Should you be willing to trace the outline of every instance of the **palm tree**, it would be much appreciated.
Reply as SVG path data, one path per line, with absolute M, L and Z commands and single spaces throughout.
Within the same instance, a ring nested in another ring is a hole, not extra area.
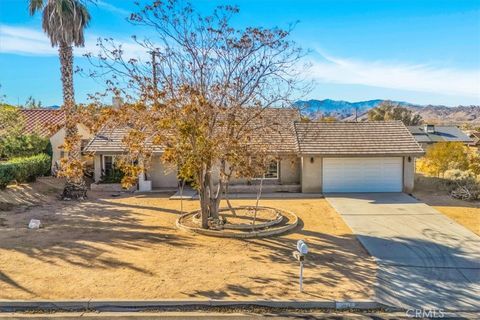
M 83 177 L 80 141 L 78 137 L 77 122 L 74 117 L 76 108 L 74 96 L 73 75 L 73 46 L 80 47 L 84 46 L 84 30 L 87 26 L 90 20 L 90 15 L 85 5 L 84 0 L 29 0 L 29 11 L 31 15 L 43 10 L 42 15 L 42 26 L 44 31 L 50 39 L 52 47 L 58 47 L 61 67 L 61 77 L 63 93 L 63 104 L 62 108 L 65 115 L 65 126 L 66 134 L 64 147 L 68 154 L 66 162 L 62 165 L 62 173 L 66 178 L 66 182 L 62 198 L 84 198 L 86 195 L 86 187 Z

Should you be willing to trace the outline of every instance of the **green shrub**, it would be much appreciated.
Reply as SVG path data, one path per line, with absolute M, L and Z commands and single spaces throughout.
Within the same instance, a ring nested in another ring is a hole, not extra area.
M 112 170 L 111 170 L 106 174 L 101 176 L 101 183 L 121 183 L 122 180 L 124 176 L 124 174 L 118 167 L 114 166 Z
M 5 163 L 0 163 L 0 189 L 5 189 L 8 184 L 15 179 L 15 165 L 4 162 Z
M 16 157 L 25 157 L 34 155 L 42 153 L 48 153 L 49 139 L 40 136 L 36 134 L 30 134 L 28 135 L 6 135 L 0 138 L 0 157 L 9 159 Z
M 35 181 L 36 177 L 49 174 L 51 166 L 51 159 L 46 153 L 33 156 L 12 159 L 6 162 L 0 163 L 0 189 L 4 189 L 10 182 L 15 181 L 18 183 Z

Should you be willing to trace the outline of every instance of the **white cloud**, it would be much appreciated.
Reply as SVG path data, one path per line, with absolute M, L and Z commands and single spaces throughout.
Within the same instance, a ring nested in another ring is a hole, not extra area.
M 6 25 L 2 24 L 0 27 L 0 53 L 10 53 L 24 55 L 39 55 L 43 56 L 50 55 L 57 55 L 57 48 L 52 48 L 52 47 L 48 38 L 42 31 L 36 29 Z M 116 43 L 121 43 L 126 58 L 141 58 L 147 56 L 146 51 L 144 48 L 130 39 L 119 39 Z M 90 34 L 86 36 L 85 47 L 73 49 L 76 56 L 81 56 L 86 53 L 90 52 L 96 54 L 99 50 L 96 45 L 98 37 Z
M 436 67 L 432 65 L 424 64 L 419 64 L 397 63 L 382 61 L 365 61 L 335 57 L 321 53 L 321 59 L 312 59 L 308 76 L 316 80 L 329 83 L 363 85 L 383 88 L 442 94 L 473 97 L 480 100 L 480 70 L 465 70 L 449 68 Z
M 28 28 L 20 27 L 16 27 L 5 25 L 0 25 L 0 52 L 7 53 L 46 55 L 56 54 L 57 51 L 51 47 L 50 43 L 47 37 L 43 32 Z
M 126 17 L 130 15 L 131 11 L 130 13 L 129 11 L 113 5 L 104 1 L 100 0 L 97 0 L 96 3 L 100 8 L 104 9 L 113 13 L 121 15 Z

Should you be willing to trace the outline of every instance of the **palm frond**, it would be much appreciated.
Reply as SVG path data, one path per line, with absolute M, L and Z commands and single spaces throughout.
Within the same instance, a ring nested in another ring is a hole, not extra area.
M 84 29 L 87 27 L 90 20 L 90 15 L 83 1 L 79 0 L 46 0 L 48 1 L 44 8 L 43 15 L 43 21 L 42 25 L 44 30 L 50 38 L 52 46 L 67 45 L 83 46 L 85 41 L 84 36 Z
M 41 10 L 44 6 L 44 0 L 30 0 L 29 3 L 29 13 L 30 15 L 34 15 L 36 12 Z

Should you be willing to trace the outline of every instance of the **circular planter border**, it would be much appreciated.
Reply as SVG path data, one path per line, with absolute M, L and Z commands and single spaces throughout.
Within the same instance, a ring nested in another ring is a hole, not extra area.
M 283 226 L 275 228 L 275 227 L 265 230 L 259 230 L 247 232 L 234 232 L 227 229 L 218 230 L 208 229 L 204 229 L 196 227 L 190 227 L 185 225 L 181 223 L 181 220 L 187 216 L 200 212 L 197 210 L 183 214 L 176 221 L 176 226 L 180 229 L 199 234 L 204 235 L 217 237 L 230 238 L 251 238 L 266 237 L 280 234 L 288 231 L 294 228 L 298 225 L 298 217 L 292 212 L 286 210 L 269 207 L 258 207 L 261 208 L 266 208 L 275 210 L 280 212 L 280 223 L 285 215 L 289 219 L 289 223 Z M 279 219 L 273 220 L 264 224 L 275 222 Z M 237 230 L 246 230 L 244 229 L 234 229 Z

